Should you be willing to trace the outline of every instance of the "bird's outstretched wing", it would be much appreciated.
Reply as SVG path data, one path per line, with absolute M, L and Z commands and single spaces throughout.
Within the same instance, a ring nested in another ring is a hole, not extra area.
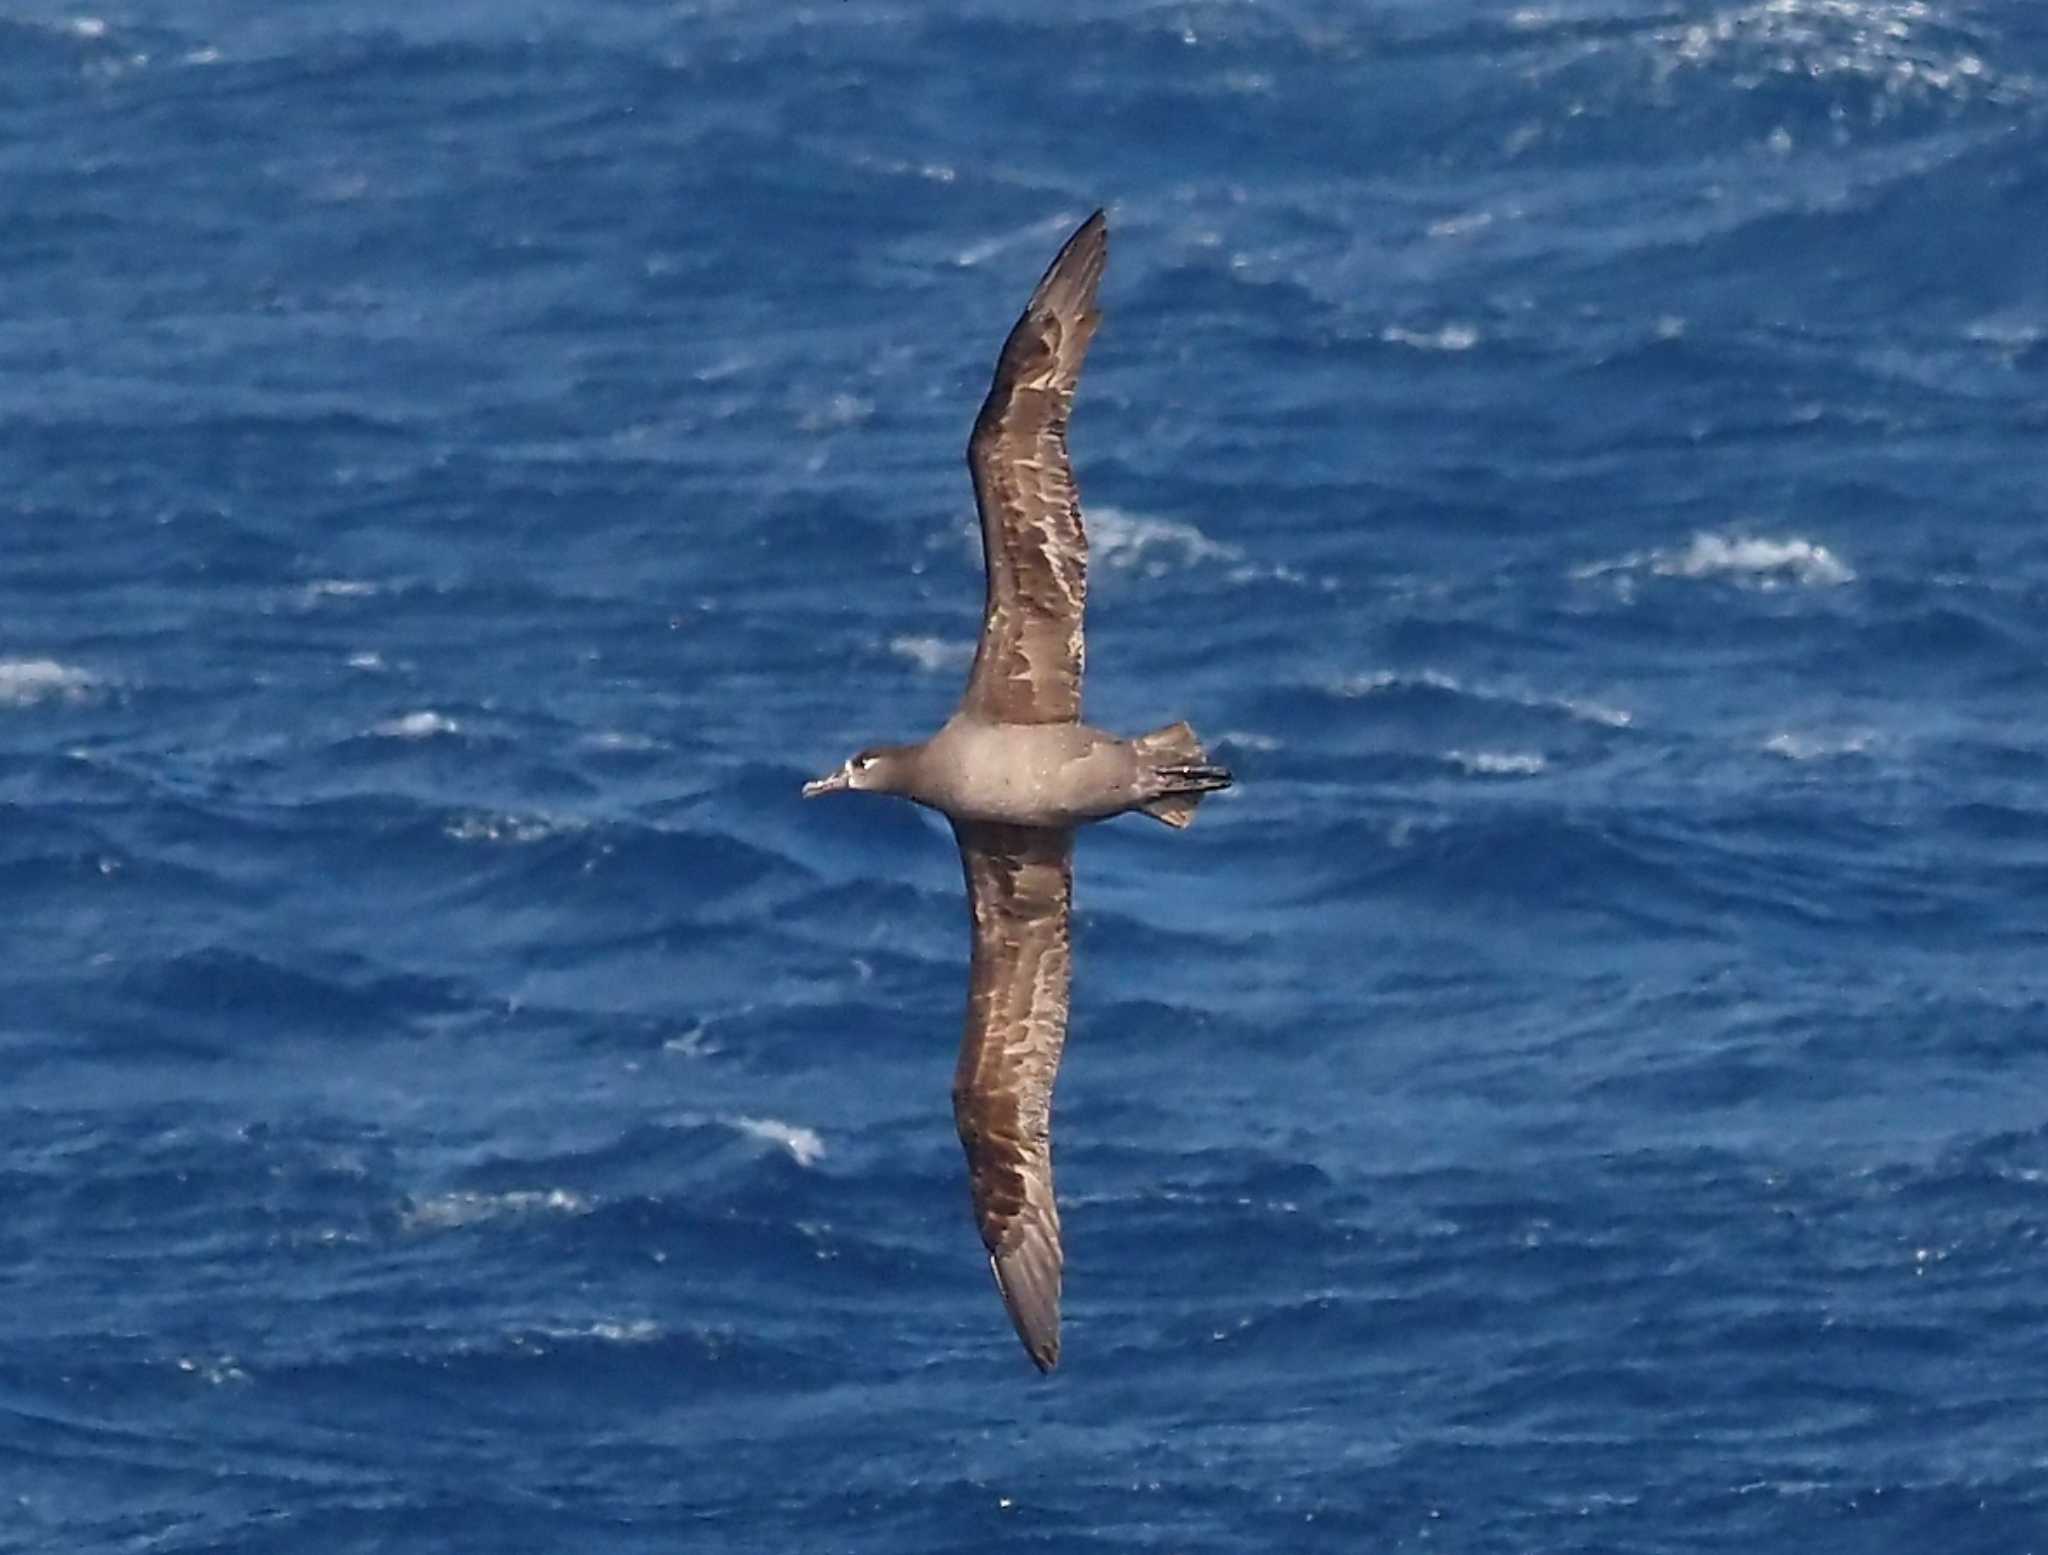
M 974 1211 L 1000 1290 L 1024 1346 L 1040 1370 L 1050 1370 L 1058 1361 L 1062 1254 L 1051 1172 L 1050 1103 L 1068 1018 L 1072 835 L 1066 831 L 955 821 L 967 881 L 973 936 L 966 1028 L 953 1091 L 956 1122 L 966 1155 Z
M 963 710 L 996 723 L 1076 722 L 1080 714 L 1087 545 L 1065 439 L 1068 417 L 1083 358 L 1100 318 L 1094 303 L 1107 256 L 1106 222 L 1099 210 L 1070 237 L 1037 287 L 1000 353 L 992 386 L 975 423 L 968 452 L 982 526 L 987 582 L 983 630 L 962 703 Z

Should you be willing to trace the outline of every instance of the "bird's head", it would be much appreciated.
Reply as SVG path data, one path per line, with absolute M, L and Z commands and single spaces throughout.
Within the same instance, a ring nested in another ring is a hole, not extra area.
M 880 747 L 862 750 L 851 757 L 837 770 L 803 785 L 803 797 L 812 798 L 841 791 L 854 790 L 893 793 L 902 791 L 904 748 Z

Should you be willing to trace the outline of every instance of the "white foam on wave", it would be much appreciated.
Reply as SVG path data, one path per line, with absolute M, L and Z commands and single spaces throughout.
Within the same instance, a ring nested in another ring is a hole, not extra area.
M 2043 327 L 2039 322 L 2008 316 L 1995 316 L 1974 321 L 1963 329 L 1964 338 L 1974 344 L 1990 347 L 2008 360 L 2037 346 L 2043 338 Z
M 87 671 L 48 659 L 0 659 L 0 707 L 29 707 L 53 700 L 76 703 L 86 700 L 100 687 L 100 682 Z
M 247 1381 L 247 1374 L 236 1356 L 228 1353 L 215 1356 L 178 1356 L 175 1361 L 176 1368 L 182 1373 L 195 1376 L 213 1386 L 219 1386 Z
M 1984 93 L 2010 98 L 2033 85 L 2026 75 L 2003 75 L 1958 37 L 1926 0 L 1747 0 L 1658 30 L 1652 35 L 1657 77 L 1733 65 L 1739 83 L 1752 88 L 1774 74 L 1816 81 L 1856 77 L 1879 84 L 1882 93 L 1872 117 L 1885 116 L 1884 99 L 1943 97 L 1960 102 Z
M 1045 218 L 983 239 L 957 251 L 952 262 L 960 268 L 973 268 L 1006 251 L 1028 245 L 1034 249 L 1045 240 L 1058 241 L 1077 228 L 1082 218 L 1079 213 Z
M 663 1336 L 663 1330 L 655 1320 L 642 1318 L 622 1320 L 599 1319 L 583 1325 L 552 1325 L 538 1331 L 548 1338 L 558 1340 L 593 1338 L 610 1344 L 643 1344 L 653 1342 Z
M 1547 770 L 1548 759 L 1540 753 L 1529 752 L 1453 751 L 1445 752 L 1447 759 L 1471 774 L 1481 776 L 1533 776 Z
M 1453 322 L 1432 331 L 1416 331 L 1397 326 L 1388 326 L 1381 331 L 1381 340 L 1386 343 L 1403 345 L 1418 350 L 1455 353 L 1470 350 L 1482 339 L 1479 329 L 1471 325 Z
M 457 842 L 523 845 L 586 829 L 589 822 L 573 817 L 524 816 L 512 814 L 474 814 L 464 816 L 444 828 L 444 835 Z
M 301 589 L 301 598 L 309 603 L 329 598 L 357 598 L 373 596 L 381 592 L 382 586 L 369 580 L 340 578 L 316 579 Z
M 381 737 L 420 740 L 459 732 L 460 725 L 453 719 L 429 709 L 412 712 L 374 725 L 371 732 Z
M 1228 730 L 1218 736 L 1215 743 L 1219 745 L 1229 745 L 1239 749 L 1263 753 L 1278 751 L 1283 743 L 1276 737 L 1248 730 Z
M 1547 695 L 1511 687 L 1467 685 L 1456 677 L 1433 668 L 1413 672 L 1379 671 L 1342 678 L 1330 688 L 1336 695 L 1349 699 L 1368 697 L 1398 688 L 1423 687 L 1482 700 L 1503 701 L 1527 708 L 1561 712 L 1574 719 L 1611 728 L 1631 727 L 1634 715 L 1626 709 L 1581 698 Z
M 1449 674 L 1431 669 L 1408 673 L 1382 670 L 1342 678 L 1332 688 L 1337 695 L 1347 698 L 1361 698 L 1395 688 L 1420 687 L 1459 693 L 1464 691 L 1463 683 Z
M 875 406 L 872 399 L 842 392 L 832 395 L 804 410 L 798 418 L 799 429 L 806 432 L 828 431 L 859 425 L 872 417 Z
M 1194 524 L 1137 513 L 1111 505 L 1091 506 L 1086 515 L 1091 559 L 1114 570 L 1143 569 L 1149 577 L 1204 562 L 1237 562 L 1244 554 L 1234 547 L 1212 540 Z
M 582 737 L 578 743 L 590 749 L 612 752 L 645 752 L 661 749 L 661 742 L 650 736 L 632 731 L 604 730 Z
M 1579 721 L 1595 723 L 1611 728 L 1625 728 L 1633 725 L 1634 715 L 1629 710 L 1589 700 L 1565 697 L 1532 704 L 1554 706 Z
M 921 670 L 930 673 L 966 666 L 972 659 L 975 649 L 973 642 L 943 639 L 935 636 L 906 636 L 891 638 L 887 646 L 891 653 L 913 664 Z
M 809 1167 L 825 1155 L 825 1145 L 818 1133 L 807 1127 L 789 1124 L 777 1119 L 738 1116 L 729 1120 L 733 1127 L 750 1136 L 785 1148 L 800 1167 Z
M 1766 591 L 1790 584 L 1801 587 L 1836 587 L 1855 581 L 1855 570 L 1824 545 L 1802 538 L 1776 539 L 1757 536 L 1734 536 L 1705 531 L 1695 534 L 1687 546 L 1632 553 L 1618 559 L 1587 564 L 1574 569 L 1571 576 L 1580 581 L 1646 572 L 1656 576 L 1700 580 L 1725 580 Z
M 718 1055 L 724 1051 L 723 1046 L 710 1037 L 708 1024 L 700 1019 L 688 1030 L 664 1040 L 662 1044 L 663 1051 L 689 1058 L 704 1058 Z
M 1849 733 L 1829 735 L 1784 731 L 1775 734 L 1763 742 L 1763 750 L 1790 761 L 1805 762 L 1865 753 L 1868 749 L 1873 736 L 1871 731 L 1863 730 Z
M 572 1190 L 557 1188 L 540 1190 L 513 1190 L 496 1193 L 455 1191 L 413 1201 L 402 1214 L 402 1223 L 409 1229 L 450 1229 L 490 1220 L 548 1214 L 575 1216 L 588 1214 L 593 1206 L 589 1198 Z
M 1701 532 L 1683 552 L 1658 554 L 1652 557 L 1652 568 L 1661 575 L 1694 578 L 1731 576 L 1754 581 L 1766 588 L 1786 579 L 1807 586 L 1838 586 L 1854 580 L 1855 572 L 1824 546 L 1804 539 L 1775 540 L 1759 537 L 1733 537 Z
M 1427 236 L 1441 239 L 1461 236 L 1490 227 L 1495 219 L 1494 212 L 1481 209 L 1432 221 L 1426 228 Z

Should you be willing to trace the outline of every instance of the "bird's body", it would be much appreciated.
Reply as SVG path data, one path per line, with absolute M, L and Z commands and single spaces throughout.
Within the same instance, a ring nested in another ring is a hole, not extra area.
M 893 790 L 959 820 L 1066 829 L 1135 809 L 1157 798 L 1176 780 L 1161 776 L 1142 745 L 1081 723 L 1003 724 L 958 714 L 922 745 L 901 748 L 905 786 Z
M 1087 546 L 1064 436 L 1082 359 L 1099 320 L 1094 301 L 1106 258 L 1106 226 L 1098 211 L 1063 246 L 1007 340 L 968 446 L 988 566 L 983 631 L 959 711 L 925 743 L 865 750 L 804 789 L 807 797 L 849 789 L 896 794 L 940 810 L 952 820 L 965 871 L 973 935 L 966 1030 L 952 1095 L 977 1221 L 1007 1308 L 1034 1363 L 1048 1371 L 1058 1360 L 1062 1255 L 1050 1157 L 1050 1099 L 1067 1029 L 1074 827 L 1137 809 L 1177 829 L 1189 824 L 1202 795 L 1231 785 L 1184 722 L 1127 740 L 1080 722 Z

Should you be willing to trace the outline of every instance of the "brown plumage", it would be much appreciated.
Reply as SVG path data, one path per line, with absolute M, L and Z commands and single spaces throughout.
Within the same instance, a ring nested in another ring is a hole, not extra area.
M 970 1188 L 976 1219 L 1002 1294 L 1026 1349 L 1041 1368 L 1050 1369 L 1058 1360 L 1062 1255 L 1050 1160 L 1050 1099 L 1066 1033 L 1071 961 L 1072 832 L 956 821 L 974 932 L 966 1024 L 953 1090 L 954 1117 L 970 1168 Z
M 1202 796 L 1232 783 L 1183 722 L 1126 740 L 1080 723 L 1087 545 L 1065 436 L 1081 364 L 1099 321 L 1095 298 L 1107 258 L 1106 222 L 1098 211 L 1064 245 L 1005 342 L 968 446 L 983 535 L 987 582 L 982 634 L 962 702 L 944 728 L 923 744 L 865 750 L 803 789 L 807 797 L 848 789 L 894 793 L 935 808 L 951 818 L 963 861 L 973 932 L 966 1025 L 953 1092 L 955 1120 L 965 1152 L 974 1212 L 1002 1296 L 1028 1354 L 1043 1371 L 1059 1361 L 1063 1254 L 1051 1170 L 1050 1099 L 1066 1036 L 1071 965 L 1072 833 L 1077 825 L 1138 809 L 1177 829 L 1188 825 Z
M 987 585 L 983 630 L 961 708 L 996 724 L 1075 722 L 1080 717 L 1087 551 L 1076 486 L 1066 446 L 1068 420 L 1082 362 L 1100 319 L 1094 302 L 1107 257 L 1106 221 L 1099 211 L 1080 227 L 1061 250 L 1004 343 L 992 384 L 970 437 L 968 456 L 983 530 Z

